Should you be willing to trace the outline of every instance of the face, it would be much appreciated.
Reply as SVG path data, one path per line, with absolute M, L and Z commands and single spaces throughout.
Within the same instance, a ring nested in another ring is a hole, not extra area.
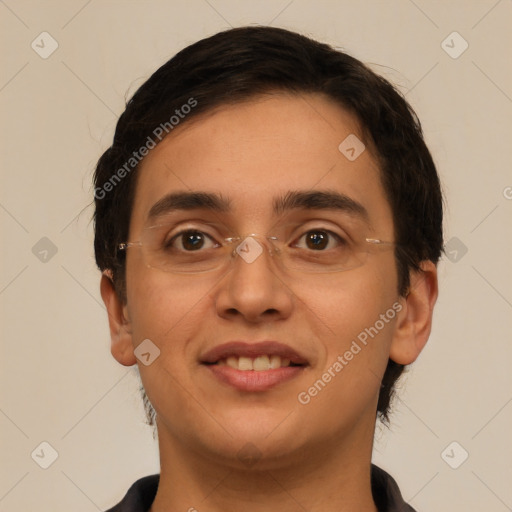
M 371 245 L 364 263 L 342 272 L 309 272 L 286 267 L 280 254 L 302 251 L 301 259 L 315 258 L 315 251 L 329 251 L 335 255 L 343 238 L 365 237 L 393 242 L 392 214 L 382 186 L 376 161 L 367 147 L 357 158 L 337 148 L 349 135 L 363 139 L 358 124 L 350 114 L 321 95 L 292 96 L 275 95 L 223 108 L 183 124 L 154 149 L 141 164 L 130 227 L 130 241 L 140 241 L 145 227 L 166 224 L 166 240 L 173 239 L 173 250 L 213 252 L 221 247 L 225 238 L 237 236 L 253 245 L 241 247 L 257 256 L 254 260 L 227 252 L 226 266 L 203 273 L 174 273 L 149 265 L 141 246 L 127 248 L 127 299 L 123 307 L 123 331 L 112 351 L 124 365 L 137 362 L 147 395 L 157 411 L 160 442 L 187 447 L 238 465 L 249 442 L 267 464 L 306 453 L 319 453 L 333 446 L 349 448 L 360 440 L 372 436 L 380 383 L 405 304 L 397 293 L 397 275 L 392 247 Z M 147 338 L 160 350 L 160 355 L 148 366 L 133 358 L 133 350 Z M 211 211 L 211 202 L 172 202 L 171 194 L 211 193 L 223 204 Z M 248 234 L 279 235 L 280 255 L 262 238 L 245 238 Z M 172 237 L 186 229 L 194 229 L 193 237 Z M 319 197 L 342 200 L 320 203 Z M 303 199 L 293 202 L 282 199 L 293 196 Z

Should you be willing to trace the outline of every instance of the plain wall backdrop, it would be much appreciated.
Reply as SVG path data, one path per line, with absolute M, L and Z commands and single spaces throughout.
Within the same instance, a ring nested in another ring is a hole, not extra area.
M 0 6 L 2 62 L 0 79 L 1 151 L 0 223 L 1 227 L 0 313 L 1 317 L 0 403 L 0 512 L 55 511 L 93 512 L 114 505 L 136 479 L 159 471 L 157 446 L 145 421 L 135 370 L 122 367 L 111 357 L 107 317 L 99 293 L 99 273 L 93 260 L 92 191 L 91 180 L 95 162 L 112 141 L 114 126 L 127 98 L 157 68 L 184 46 L 231 26 L 262 24 L 292 29 L 346 50 L 397 85 L 418 113 L 442 180 L 447 203 L 445 227 L 447 253 L 440 265 L 440 295 L 434 318 L 434 329 L 426 349 L 401 382 L 390 429 L 378 427 L 373 460 L 396 477 L 405 497 L 419 511 L 499 512 L 512 509 L 512 450 L 510 436 L 512 421 L 512 248 L 511 239 L 512 197 L 511 149 L 512 77 L 510 62 L 512 6 L 511 0 L 371 0 L 261 0 L 257 2 L 228 0 L 155 1 L 88 0 L 54 1 L 2 0 Z M 52 454 L 59 456 L 46 470 L 40 466 L 51 462 Z

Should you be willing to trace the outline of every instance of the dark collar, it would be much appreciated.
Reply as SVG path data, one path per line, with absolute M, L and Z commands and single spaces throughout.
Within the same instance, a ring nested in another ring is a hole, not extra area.
M 371 471 L 371 481 L 373 497 L 379 512 L 415 512 L 414 509 L 404 502 L 397 484 L 393 478 L 383 470 L 372 464 Z M 121 502 L 106 512 L 148 512 L 155 497 L 157 491 L 159 480 L 159 473 L 141 478 L 132 485 Z

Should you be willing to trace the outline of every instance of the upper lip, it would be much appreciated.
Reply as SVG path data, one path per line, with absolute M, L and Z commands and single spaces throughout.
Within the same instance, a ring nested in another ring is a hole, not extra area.
M 203 363 L 215 363 L 230 356 L 255 358 L 264 355 L 277 355 L 283 358 L 289 359 L 292 363 L 297 364 L 304 365 L 308 364 L 307 359 L 290 347 L 284 344 L 274 341 L 249 342 L 241 341 L 233 341 L 215 347 L 203 354 L 200 360 Z

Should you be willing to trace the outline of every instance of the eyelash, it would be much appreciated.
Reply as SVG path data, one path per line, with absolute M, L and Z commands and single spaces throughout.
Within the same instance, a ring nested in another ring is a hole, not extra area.
M 175 241 L 188 234 L 199 234 L 203 235 L 215 244 L 215 247 L 218 247 L 218 243 L 207 233 L 198 229 L 187 228 L 173 235 L 168 241 L 164 241 L 163 245 L 166 250 L 172 247 Z M 345 245 L 348 243 L 347 240 L 340 235 L 328 229 L 321 227 L 315 227 L 307 230 L 300 235 L 296 240 L 301 240 L 305 236 L 310 233 L 319 232 L 326 233 L 332 238 L 336 239 L 339 245 Z M 177 249 L 186 252 L 194 252 L 192 251 L 187 251 L 183 249 Z M 292 242 L 296 247 L 297 242 Z

